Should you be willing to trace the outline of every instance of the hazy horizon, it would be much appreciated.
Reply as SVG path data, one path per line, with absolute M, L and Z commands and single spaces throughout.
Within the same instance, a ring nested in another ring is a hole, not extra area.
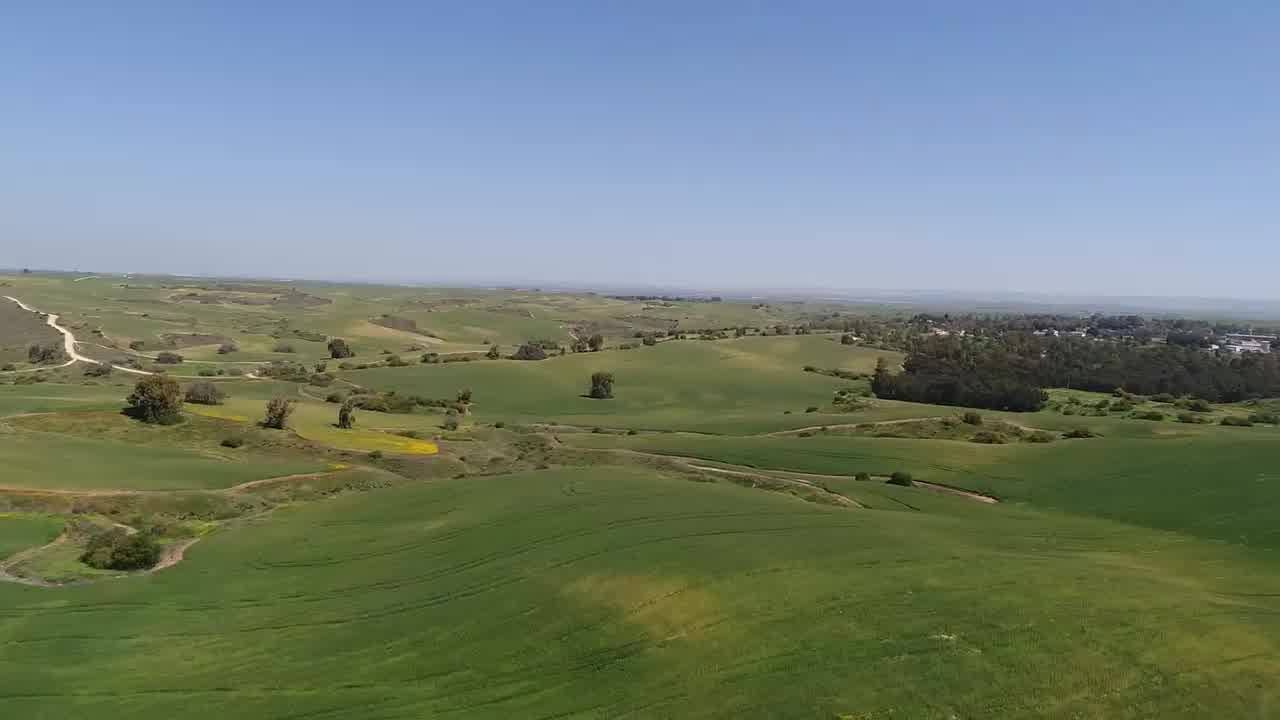
M 1003 2 L 927 7 L 660 2 L 638 7 L 501 3 L 450 8 L 305 6 L 33 5 L 9 11 L 0 32 L 0 89 L 8 99 L 0 124 L 7 140 L 0 180 L 0 265 L 134 272 L 476 285 L 513 283 L 670 288 L 924 291 L 1081 297 L 1280 300 L 1274 188 L 1280 185 L 1280 98 L 1266 91 L 1280 54 L 1272 38 L 1280 6 L 1252 1 L 1225 10 L 1206 2 L 1152 12 L 1095 1 L 1054 8 Z

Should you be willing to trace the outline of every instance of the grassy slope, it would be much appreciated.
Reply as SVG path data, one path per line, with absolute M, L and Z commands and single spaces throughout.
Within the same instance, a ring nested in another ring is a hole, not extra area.
M 1243 428 L 1162 425 L 1115 420 L 1153 429 L 1144 437 L 1110 437 L 1081 440 L 1062 440 L 1046 445 L 1015 444 L 992 446 L 966 442 L 854 437 L 717 437 L 698 435 L 664 434 L 622 438 L 584 434 L 563 436 L 565 442 L 584 445 L 622 446 L 654 452 L 691 456 L 760 467 L 849 476 L 864 471 L 879 475 L 902 469 L 913 473 L 918 479 L 955 485 L 1031 504 L 1252 545 L 1280 548 L 1280 529 L 1274 521 L 1280 513 L 1280 464 L 1277 460 L 1280 430 L 1265 427 Z
M 60 343 L 61 335 L 47 325 L 43 320 L 33 313 L 23 310 L 13 302 L 0 298 L 0 365 L 12 363 L 25 365 L 28 355 L 28 347 L 34 343 Z M 9 294 L 5 288 L 0 288 L 0 296 Z
M 53 516 L 34 514 L 0 513 L 0 561 L 24 549 L 48 543 L 60 534 L 64 524 L 61 519 Z
M 189 562 L 150 577 L 49 591 L 0 585 L 0 702 L 17 717 L 424 717 L 458 713 L 468 717 L 994 717 L 1243 717 L 1273 698 L 1280 637 L 1280 583 L 1241 551 L 1103 522 L 931 497 L 934 513 L 838 510 L 726 485 L 695 484 L 627 471 L 549 472 L 418 485 L 286 509 L 251 528 L 207 538 L 189 551 Z
M 352 382 L 369 387 L 431 397 L 450 397 L 465 386 L 475 389 L 475 412 L 483 420 L 563 422 L 570 424 L 728 432 L 754 432 L 813 424 L 822 419 L 802 417 L 807 406 L 828 406 L 836 389 L 850 384 L 845 381 L 801 371 L 805 364 L 868 371 L 878 356 L 896 354 L 841 345 L 824 336 L 752 337 L 728 341 L 678 341 L 627 351 L 572 354 L 539 362 L 491 361 L 353 371 L 343 375 Z M 616 374 L 615 398 L 604 402 L 582 397 L 588 388 L 590 374 L 600 369 Z

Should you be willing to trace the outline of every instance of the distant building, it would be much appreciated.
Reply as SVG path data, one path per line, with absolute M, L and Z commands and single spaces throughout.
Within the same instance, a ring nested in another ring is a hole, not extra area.
M 1223 350 L 1238 354 L 1249 353 L 1256 353 L 1267 354 L 1271 352 L 1273 342 L 1277 341 L 1277 336 L 1239 333 L 1234 333 L 1223 336 L 1221 345 Z

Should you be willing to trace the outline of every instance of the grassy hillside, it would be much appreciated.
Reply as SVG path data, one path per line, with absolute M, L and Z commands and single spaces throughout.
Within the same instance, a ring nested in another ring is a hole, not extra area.
M 824 336 L 753 337 L 724 341 L 677 341 L 625 351 L 573 354 L 538 362 L 494 361 L 374 369 L 344 373 L 345 378 L 362 386 L 430 397 L 451 397 L 464 386 L 476 391 L 476 416 L 485 420 L 558 422 L 578 425 L 731 432 L 755 432 L 810 424 L 816 419 L 802 417 L 808 406 L 828 407 L 837 388 L 850 386 L 850 382 L 803 371 L 804 364 L 869 372 L 880 355 L 899 362 L 900 355 L 862 348 L 843 346 Z M 595 400 L 585 397 L 592 372 L 611 371 L 616 379 L 614 400 Z
M 0 696 L 9 711 L 21 717 L 325 717 L 406 718 L 458 714 L 469 717 L 1017 717 L 1242 717 L 1275 699 L 1280 583 L 1252 558 L 1232 549 L 1100 521 L 944 500 L 951 512 L 900 513 L 834 509 L 731 486 L 688 483 L 641 473 L 567 470 L 407 487 L 287 509 L 242 532 L 212 535 L 189 550 L 190 562 L 150 577 L 49 591 L 0 584 L 0 641 L 7 670 L 0 677 Z
M 1273 521 L 1280 513 L 1280 465 L 1276 461 L 1280 430 L 1267 427 L 1243 428 L 1168 426 L 1169 434 L 1142 438 L 1106 437 L 1039 444 L 986 445 L 959 441 L 823 436 L 820 432 L 811 437 L 722 437 L 686 434 L 658 434 L 624 438 L 589 434 L 563 434 L 564 442 L 582 446 L 617 447 L 702 458 L 749 466 L 848 476 L 861 472 L 883 475 L 899 470 L 911 472 L 917 479 L 959 486 L 1014 501 L 1261 547 L 1280 548 L 1280 527 Z

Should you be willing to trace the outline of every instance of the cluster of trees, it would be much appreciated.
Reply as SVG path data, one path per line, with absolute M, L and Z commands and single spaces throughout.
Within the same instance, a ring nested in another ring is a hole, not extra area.
M 90 538 L 80 558 L 81 562 L 98 569 L 123 570 L 139 570 L 153 567 L 160 561 L 161 549 L 154 537 L 148 532 L 127 533 L 123 528 L 113 528 L 94 535 Z
M 1012 333 L 997 337 L 928 337 L 912 341 L 902 373 L 894 374 L 881 364 L 872 378 L 872 390 L 878 397 L 931 403 L 1017 411 L 1038 410 L 1047 400 L 1042 388 L 1057 387 L 1103 392 L 1120 389 L 1140 395 L 1192 396 L 1212 402 L 1232 402 L 1280 395 L 1280 356 L 1273 354 L 1216 355 L 1180 345 L 1140 345 L 1118 342 L 1098 342 L 1083 338 L 1039 337 L 1021 333 Z
M 589 397 L 596 399 L 609 399 L 613 397 L 614 375 L 609 372 L 596 372 L 591 375 L 590 382 Z

